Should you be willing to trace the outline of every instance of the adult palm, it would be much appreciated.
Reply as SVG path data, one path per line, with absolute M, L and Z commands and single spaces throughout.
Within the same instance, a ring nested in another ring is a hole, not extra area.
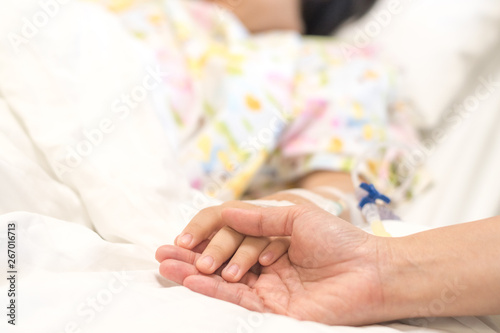
M 193 291 L 237 304 L 251 310 L 285 315 L 302 320 L 308 320 L 334 325 L 358 325 L 385 320 L 382 283 L 380 279 L 378 249 L 381 245 L 381 240 L 314 206 L 291 206 L 293 207 L 265 208 L 251 211 L 238 209 L 228 209 L 223 211 L 222 218 L 227 225 L 244 234 L 255 236 L 291 236 L 289 252 L 271 265 L 263 268 L 259 275 L 249 271 L 238 283 L 228 283 L 216 274 L 208 276 L 200 274 L 193 265 L 200 254 L 174 246 L 162 246 L 157 252 L 157 259 L 161 262 L 160 273 L 167 278 L 182 284 Z

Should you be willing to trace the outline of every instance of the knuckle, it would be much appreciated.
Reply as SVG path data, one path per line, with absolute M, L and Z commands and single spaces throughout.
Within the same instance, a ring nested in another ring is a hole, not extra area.
M 242 236 L 242 234 L 229 226 L 226 225 L 220 230 L 223 231 L 227 234 L 229 234 L 233 236 Z
M 190 251 L 188 254 L 188 263 L 193 264 L 196 262 L 196 253 Z
M 212 244 L 210 244 L 204 252 L 204 254 L 209 254 L 213 256 L 215 258 L 213 259 L 218 259 L 223 256 L 225 255 L 226 251 L 225 247 L 222 244 L 216 243 Z
M 248 263 L 250 262 L 252 264 L 258 260 L 258 255 L 259 254 L 254 251 L 244 250 L 238 250 L 234 256 L 233 260 L 239 263 Z
M 240 305 L 242 301 L 243 297 L 243 291 L 242 289 L 238 289 L 236 292 L 235 297 L 235 304 L 236 304 Z

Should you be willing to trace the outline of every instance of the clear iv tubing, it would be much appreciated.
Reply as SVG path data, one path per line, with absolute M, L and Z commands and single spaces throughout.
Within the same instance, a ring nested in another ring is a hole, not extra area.
M 363 163 L 367 161 L 369 157 L 375 155 L 385 148 L 388 152 L 392 148 L 397 148 L 405 151 L 409 151 L 409 147 L 395 142 L 379 144 L 374 145 L 365 151 L 356 162 L 351 172 L 351 178 L 354 186 L 357 190 L 362 182 L 360 176 Z M 366 222 L 370 225 L 373 233 L 378 236 L 389 237 L 391 236 L 386 230 L 382 222 L 379 210 L 379 206 L 374 202 L 372 203 L 366 203 L 360 208 L 362 214 L 365 218 Z M 405 192 L 409 187 L 416 171 L 412 169 L 412 172 L 406 176 L 404 180 L 394 191 L 391 196 L 393 202 L 400 202 L 404 197 Z M 388 154 L 386 151 L 383 160 L 382 165 L 388 165 L 389 161 L 386 160 Z M 361 196 L 357 198 L 360 202 L 362 200 Z M 368 191 L 365 195 L 369 195 Z
M 384 237 L 391 237 L 391 234 L 388 233 L 383 224 L 379 214 L 377 204 L 372 203 L 368 204 L 365 204 L 361 210 L 362 215 L 363 215 L 369 224 L 374 235 Z
M 356 159 L 354 166 L 351 171 L 351 178 L 354 188 L 358 189 L 361 183 L 366 182 L 360 178 L 362 165 L 372 156 L 376 156 L 377 152 L 385 148 L 385 149 L 390 150 L 390 148 L 396 148 L 402 151 L 409 153 L 410 151 L 410 147 L 406 145 L 400 143 L 394 142 L 383 143 L 375 144 L 366 149 L 360 157 Z M 410 186 L 416 172 L 415 168 L 412 168 L 411 172 L 407 175 L 402 183 L 390 193 L 391 201 L 397 203 L 402 202 L 406 192 Z M 386 153 L 383 160 L 383 164 L 391 161 L 387 156 L 388 154 Z

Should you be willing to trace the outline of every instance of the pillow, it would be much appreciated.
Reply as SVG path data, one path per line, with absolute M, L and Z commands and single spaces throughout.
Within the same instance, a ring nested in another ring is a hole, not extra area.
M 444 112 L 449 108 L 460 91 L 467 82 L 478 81 L 477 77 L 471 76 L 476 68 L 481 65 L 500 41 L 500 5 L 498 0 L 421 0 L 417 1 L 407 0 L 379 0 L 369 13 L 359 20 L 346 24 L 337 32 L 337 36 L 346 43 L 344 49 L 347 57 L 373 43 L 374 47 L 379 50 L 382 58 L 397 66 L 403 72 L 402 85 L 405 95 L 419 115 L 421 127 L 430 128 L 438 124 Z

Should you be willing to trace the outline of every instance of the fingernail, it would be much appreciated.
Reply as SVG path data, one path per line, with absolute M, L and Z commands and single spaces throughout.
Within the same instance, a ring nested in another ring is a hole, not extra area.
M 237 264 L 233 264 L 226 268 L 226 273 L 232 276 L 236 276 L 238 274 L 239 270 L 239 266 Z
M 203 267 L 207 268 L 207 269 L 211 268 L 214 262 L 214 260 L 212 256 L 208 256 L 208 255 L 200 259 L 199 264 L 200 265 Z
M 191 244 L 193 237 L 191 234 L 186 234 L 182 236 L 181 236 L 178 241 L 179 245 L 188 246 Z
M 267 253 L 263 254 L 260 260 L 261 261 L 265 263 L 266 263 L 270 262 L 273 258 L 273 253 L 271 252 L 265 252 Z

